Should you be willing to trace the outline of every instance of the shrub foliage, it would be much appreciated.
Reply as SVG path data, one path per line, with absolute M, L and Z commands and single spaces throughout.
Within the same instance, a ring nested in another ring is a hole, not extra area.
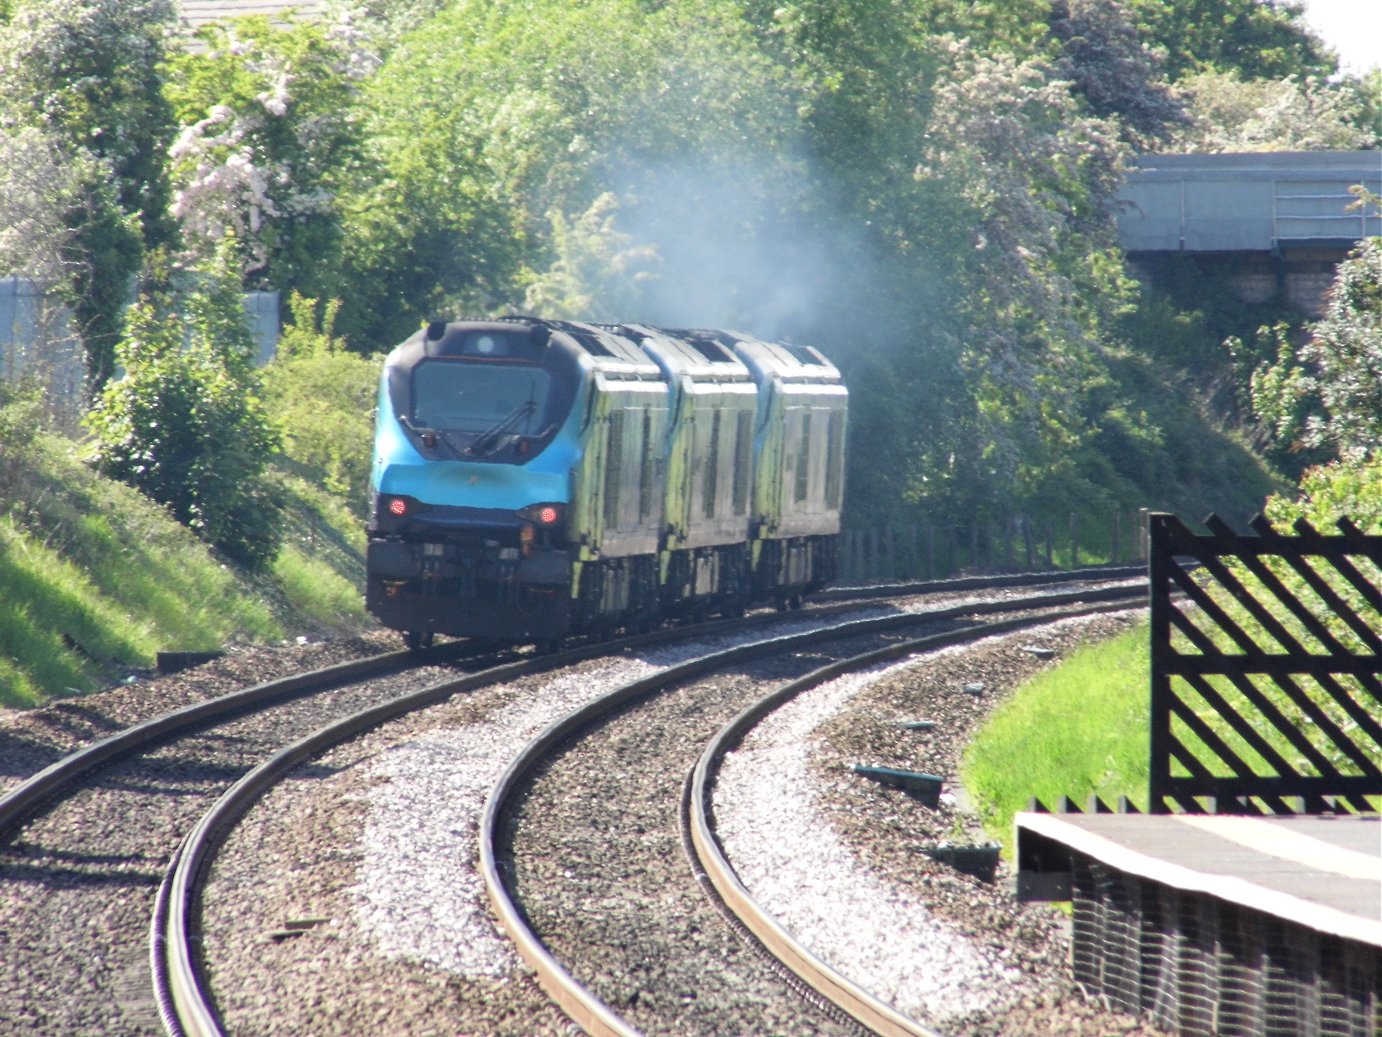
M 136 487 L 232 559 L 258 571 L 274 559 L 282 536 L 280 509 L 264 470 L 279 448 L 279 435 L 257 393 L 257 376 L 250 364 L 248 336 L 238 312 L 238 284 L 217 274 L 181 293 L 168 282 L 144 293 L 127 317 L 127 331 L 116 355 L 125 375 L 105 387 L 86 420 L 94 436 L 93 460 L 100 472 Z

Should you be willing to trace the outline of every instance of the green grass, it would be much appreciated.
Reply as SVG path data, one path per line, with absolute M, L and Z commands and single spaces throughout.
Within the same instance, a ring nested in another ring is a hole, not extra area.
M 306 615 L 312 615 L 328 625 L 346 627 L 363 624 L 366 619 L 362 597 L 357 586 L 338 573 L 323 567 L 292 543 L 283 546 L 273 566 L 273 576 L 290 607 Z
M 25 435 L 0 435 L 0 707 L 30 707 L 52 698 L 98 690 L 152 665 L 159 650 L 211 650 L 233 643 L 272 643 L 298 631 L 319 635 L 357 630 L 367 624 L 359 591 L 363 581 L 363 531 L 342 503 L 308 487 L 288 484 L 290 536 L 270 573 L 252 577 L 225 563 L 194 535 L 133 489 L 100 477 L 79 462 L 73 442 L 58 436 L 31 432 Z
M 1111 801 L 1124 794 L 1145 810 L 1148 784 L 1149 726 L 1149 663 L 1148 630 L 1145 624 L 1124 635 L 1077 651 L 1063 664 L 1034 678 L 998 709 L 967 751 L 962 764 L 962 781 L 976 802 L 987 832 L 1011 851 L 1013 814 L 1027 808 L 1033 795 L 1051 807 L 1065 794 L 1083 805 L 1091 793 Z

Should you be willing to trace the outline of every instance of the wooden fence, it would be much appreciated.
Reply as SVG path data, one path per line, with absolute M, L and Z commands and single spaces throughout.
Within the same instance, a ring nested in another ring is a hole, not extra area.
M 1301 520 L 1292 535 L 1277 534 L 1263 519 L 1253 520 L 1254 536 L 1238 536 L 1217 516 L 1205 520 L 1209 535 L 1194 534 L 1172 515 L 1149 515 L 1152 673 L 1149 800 L 1151 812 L 1279 813 L 1376 810 L 1382 784 L 1382 536 L 1364 535 L 1346 519 L 1338 521 L 1339 535 L 1324 535 Z
M 1019 515 L 1000 523 L 974 522 L 963 525 L 920 525 L 870 530 L 845 530 L 842 534 L 838 565 L 838 583 L 848 584 L 876 580 L 915 580 L 942 579 L 963 573 L 1076 568 L 1096 562 L 1124 563 L 1146 561 L 1146 511 L 1113 511 L 1105 524 L 1082 522 L 1073 512 L 1065 523 L 1035 523 Z

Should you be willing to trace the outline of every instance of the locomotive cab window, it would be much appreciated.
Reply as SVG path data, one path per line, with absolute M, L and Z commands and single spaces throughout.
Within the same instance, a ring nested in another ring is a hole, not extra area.
M 552 423 L 548 412 L 552 381 L 550 373 L 544 367 L 520 363 L 481 363 L 435 360 L 419 363 L 413 374 L 412 422 L 416 426 L 479 436 L 497 433 L 521 436 L 538 435 Z

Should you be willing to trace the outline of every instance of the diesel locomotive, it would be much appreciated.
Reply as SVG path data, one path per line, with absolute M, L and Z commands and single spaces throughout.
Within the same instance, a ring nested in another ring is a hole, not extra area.
M 556 647 L 569 635 L 645 629 L 675 616 L 738 615 L 752 602 L 769 601 L 788 608 L 833 577 L 843 490 L 848 393 L 837 369 L 816 350 L 727 331 L 590 324 L 525 317 L 431 323 L 395 348 L 385 360 L 379 388 L 367 552 L 367 607 L 415 649 L 439 633 Z

